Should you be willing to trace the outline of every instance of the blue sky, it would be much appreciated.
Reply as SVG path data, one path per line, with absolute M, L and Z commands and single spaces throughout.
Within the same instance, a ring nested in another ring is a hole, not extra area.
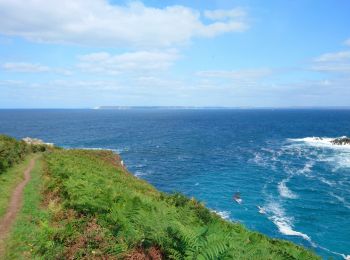
M 53 0 L 49 1 L 41 0 L 0 0 L 0 108 L 82 108 L 106 105 L 135 106 L 211 106 L 256 107 L 323 106 L 350 106 L 350 1 L 345 0 L 243 1 L 228 0 L 212 1 L 155 1 Z

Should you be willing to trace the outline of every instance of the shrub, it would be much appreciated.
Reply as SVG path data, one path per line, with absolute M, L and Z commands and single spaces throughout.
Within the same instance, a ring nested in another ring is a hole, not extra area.
M 18 141 L 15 139 L 4 135 L 0 135 L 0 174 L 10 167 L 19 162 L 31 151 L 24 141 Z

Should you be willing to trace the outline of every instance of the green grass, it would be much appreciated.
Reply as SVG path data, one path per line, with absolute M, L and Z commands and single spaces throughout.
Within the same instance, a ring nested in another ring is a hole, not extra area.
M 23 174 L 24 170 L 28 167 L 30 161 L 33 156 L 34 155 L 28 155 L 25 159 L 25 160 L 17 164 L 6 170 L 2 173 L 0 175 L 0 189 L 1 193 L 0 200 L 0 218 L 4 215 L 8 206 L 10 198 L 11 198 L 12 192 L 19 182 L 20 183 L 23 179 Z
M 47 171 L 45 175 L 48 179 L 46 185 L 46 192 L 48 215 L 37 210 L 39 201 L 39 195 L 32 194 L 32 202 L 24 202 L 30 208 L 26 214 L 23 210 L 22 220 L 30 216 L 35 220 L 30 222 L 35 225 L 25 232 L 24 221 L 22 225 L 22 231 L 26 233 L 34 231 L 35 239 L 29 235 L 23 235 L 21 241 L 28 241 L 33 240 L 32 257 L 48 259 L 81 258 L 88 259 L 99 257 L 103 257 L 111 259 L 121 259 L 139 254 L 148 255 L 160 254 L 166 259 L 321 259 L 312 252 L 290 242 L 271 238 L 256 232 L 249 231 L 241 224 L 228 222 L 211 212 L 196 200 L 187 198 L 180 194 L 169 195 L 160 192 L 144 181 L 138 179 L 118 167 L 113 154 L 105 151 L 57 150 L 46 155 Z M 34 190 L 35 180 L 31 184 Z M 16 230 L 21 231 L 20 225 Z M 40 234 L 36 235 L 39 229 Z
M 24 191 L 23 202 L 23 206 L 18 215 L 9 237 L 6 241 L 5 259 L 28 259 L 35 258 L 32 254 L 33 250 L 33 246 L 36 242 L 37 238 L 40 233 L 40 223 L 46 220 L 47 222 L 48 215 L 47 211 L 41 205 L 43 184 L 44 186 L 43 177 L 43 161 L 39 157 L 31 173 L 32 178 L 25 188 Z

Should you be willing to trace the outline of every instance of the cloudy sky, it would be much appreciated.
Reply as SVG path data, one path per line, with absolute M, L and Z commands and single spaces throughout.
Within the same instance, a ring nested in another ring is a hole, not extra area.
M 346 0 L 231 0 L 155 1 L 59 0 L 0 0 L 0 108 L 83 108 L 104 105 L 145 106 L 242 106 L 246 107 L 331 106 L 350 106 L 350 1 Z

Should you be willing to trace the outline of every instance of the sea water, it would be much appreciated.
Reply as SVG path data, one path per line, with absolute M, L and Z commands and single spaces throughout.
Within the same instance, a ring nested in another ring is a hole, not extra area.
M 30 136 L 68 148 L 78 148 L 111 149 L 121 155 L 128 169 L 138 177 L 147 180 L 159 189 L 166 192 L 178 191 L 202 201 L 212 210 L 229 220 L 241 222 L 249 228 L 273 237 L 290 240 L 313 250 L 325 258 L 343 259 L 350 254 L 350 146 L 333 146 L 330 141 L 334 138 L 342 136 L 350 136 L 350 110 L 275 110 L 271 109 L 255 110 L 215 109 L 135 109 L 113 110 L 87 110 L 0 110 L 0 133 L 6 134 L 19 138 Z M 241 195 L 242 203 L 238 204 L 232 198 L 237 191 Z

